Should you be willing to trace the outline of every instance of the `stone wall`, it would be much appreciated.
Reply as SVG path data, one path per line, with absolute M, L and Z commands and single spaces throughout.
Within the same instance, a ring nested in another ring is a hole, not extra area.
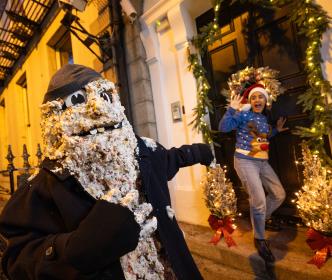
M 126 50 L 126 59 L 128 75 L 129 92 L 130 96 L 133 121 L 133 125 L 136 133 L 141 136 L 149 137 L 157 140 L 158 138 L 153 99 L 150 77 L 148 68 L 146 64 L 146 54 L 140 36 L 140 23 L 138 19 L 132 24 L 127 20 L 125 18 L 125 26 L 124 43 Z M 139 0 L 131 0 L 131 1 L 137 12 L 137 19 L 142 14 L 143 8 L 143 1 Z

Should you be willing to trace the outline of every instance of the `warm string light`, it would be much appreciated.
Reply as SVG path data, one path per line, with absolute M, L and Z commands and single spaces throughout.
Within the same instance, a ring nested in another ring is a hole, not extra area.
M 216 164 L 215 168 L 210 168 L 203 181 L 202 182 L 205 198 L 205 203 L 207 207 L 210 211 L 212 215 L 214 215 L 220 219 L 223 219 L 227 217 L 235 217 L 237 212 L 236 201 L 236 195 L 234 191 L 233 186 L 230 180 L 226 176 L 226 168 Z
M 325 105 L 325 100 L 321 97 L 331 96 L 331 85 L 323 77 L 321 65 L 321 55 L 320 51 L 322 34 L 327 30 L 329 23 L 328 17 L 325 11 L 323 11 L 321 7 L 312 1 L 305 1 L 305 5 L 299 6 L 298 13 L 292 17 L 296 23 L 301 33 L 306 34 L 308 45 L 306 52 L 305 68 L 307 73 L 308 83 L 310 86 L 306 92 L 299 97 L 299 102 L 303 104 L 304 109 L 310 113 L 313 124 L 309 130 L 305 128 L 300 128 L 298 134 L 309 139 L 308 144 L 314 153 L 319 154 L 324 162 L 324 164 L 331 166 L 332 164 L 331 158 L 326 153 L 323 139 L 323 135 L 328 135 L 332 125 L 332 121 L 329 117 L 331 114 L 331 109 L 327 109 Z M 328 122 L 322 121 L 324 120 L 328 120 Z
M 332 161 L 328 156 L 325 150 L 322 136 L 328 134 L 332 126 L 332 121 L 330 117 L 332 110 L 326 108 L 324 104 L 326 97 L 332 97 L 331 86 L 324 78 L 321 67 L 321 56 L 320 51 L 322 34 L 327 30 L 329 23 L 329 19 L 325 11 L 318 5 L 311 0 L 305 0 L 305 2 L 299 1 L 294 2 L 294 8 L 297 12 L 292 15 L 292 19 L 296 24 L 300 32 L 306 35 L 307 39 L 307 45 L 305 63 L 305 67 L 309 87 L 307 91 L 299 96 L 298 100 L 303 106 L 304 111 L 310 112 L 313 125 L 309 128 L 300 127 L 297 132 L 300 136 L 309 138 L 309 146 L 315 154 L 320 154 L 321 158 L 330 166 L 332 166 Z M 215 15 L 213 21 L 208 25 L 204 27 L 203 31 L 191 40 L 191 47 L 188 47 L 189 51 L 194 46 L 198 54 L 188 53 L 189 67 L 193 72 L 197 83 L 197 108 L 194 109 L 194 119 L 192 123 L 195 129 L 202 133 L 205 142 L 212 143 L 215 132 L 211 131 L 204 118 L 208 112 L 206 109 L 212 110 L 208 96 L 210 88 L 209 84 L 206 78 L 206 72 L 200 62 L 198 57 L 206 51 L 207 47 L 220 38 L 220 28 L 218 22 L 221 4 L 225 1 L 222 0 L 215 1 L 214 11 Z M 285 0 L 272 0 L 268 1 L 247 0 L 255 4 L 269 5 L 272 7 L 279 7 L 285 4 Z
M 189 68 L 194 74 L 196 80 L 197 88 L 197 106 L 194 110 L 194 119 L 191 123 L 195 129 L 202 133 L 204 141 L 209 144 L 213 143 L 213 138 L 214 132 L 211 131 L 206 121 L 205 117 L 209 111 L 212 111 L 212 107 L 210 101 L 208 97 L 208 93 L 210 89 L 209 83 L 206 77 L 206 72 L 200 62 L 198 54 L 194 54 L 190 52 L 190 47 L 188 47 L 188 52 Z M 224 0 L 217 0 L 214 7 L 215 14 L 213 22 L 208 26 L 207 30 L 204 34 L 200 34 L 192 39 L 191 43 L 195 48 L 199 54 L 202 54 L 210 44 L 212 44 L 216 41 L 219 36 L 220 32 L 220 28 L 218 22 L 218 18 L 221 4 Z
M 309 150 L 308 146 L 303 144 L 302 147 L 303 162 L 302 163 L 304 168 L 303 172 L 304 178 L 304 184 L 301 190 L 295 193 L 297 199 L 293 199 L 292 202 L 297 204 L 298 211 L 300 216 L 307 226 L 311 227 L 320 232 L 329 234 L 332 233 L 332 210 L 330 205 L 332 205 L 332 181 L 331 172 L 327 167 L 322 166 L 320 157 Z

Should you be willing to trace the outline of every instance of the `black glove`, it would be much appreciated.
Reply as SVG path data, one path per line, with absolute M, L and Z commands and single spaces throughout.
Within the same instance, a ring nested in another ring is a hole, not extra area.
M 210 165 L 214 158 L 214 156 L 211 150 L 211 149 L 210 145 L 204 144 L 198 143 L 200 144 L 195 144 L 198 146 L 200 154 L 200 158 L 199 163 L 203 165 L 208 166 Z
M 81 223 L 76 231 L 74 231 L 69 240 L 66 249 L 66 256 L 68 261 L 77 269 L 84 273 L 90 273 L 108 265 L 118 259 L 125 254 L 135 249 L 138 243 L 140 228 L 136 222 L 133 214 L 128 208 L 101 200 L 98 200 L 86 218 Z

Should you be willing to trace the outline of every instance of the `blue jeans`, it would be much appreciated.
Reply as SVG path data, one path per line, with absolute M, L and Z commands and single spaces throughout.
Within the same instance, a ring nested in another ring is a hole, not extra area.
M 270 165 L 267 160 L 254 160 L 235 157 L 234 160 L 234 167 L 239 177 L 249 196 L 250 212 L 251 221 L 254 232 L 254 237 L 258 239 L 265 239 L 265 221 L 270 218 L 271 214 L 281 205 L 285 198 L 285 192 L 281 184 L 279 179 Z M 267 192 L 267 196 L 265 195 L 265 191 Z

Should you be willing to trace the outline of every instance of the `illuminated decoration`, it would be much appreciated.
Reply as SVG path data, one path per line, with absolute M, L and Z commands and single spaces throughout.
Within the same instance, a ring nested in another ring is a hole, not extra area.
M 298 196 L 296 202 L 299 214 L 302 219 L 309 228 L 307 235 L 307 242 L 311 249 L 315 251 L 315 255 L 308 263 L 316 265 L 319 269 L 325 263 L 332 252 L 332 171 L 321 166 L 321 161 L 317 155 L 312 153 L 309 149 L 308 146 L 303 144 L 302 149 L 304 172 L 304 184 L 301 190 L 295 194 Z
M 288 3 L 292 3 L 292 9 L 297 12 L 291 15 L 291 20 L 297 25 L 299 33 L 305 35 L 307 39 L 307 44 L 305 64 L 305 69 L 307 73 L 307 81 L 309 88 L 298 98 L 298 103 L 302 104 L 304 111 L 309 113 L 312 120 L 311 128 L 298 127 L 297 133 L 301 136 L 309 138 L 308 143 L 310 149 L 319 155 L 326 165 L 332 166 L 332 161 L 325 151 L 324 145 L 323 136 L 329 134 L 332 128 L 332 104 L 328 105 L 326 101 L 328 97 L 332 98 L 331 85 L 323 76 L 321 65 L 322 58 L 320 52 L 322 36 L 329 26 L 329 18 L 321 6 L 317 4 L 312 0 L 272 0 L 268 1 L 258 0 L 247 0 L 247 2 L 266 7 L 277 8 Z M 206 122 L 206 117 L 208 110 L 212 110 L 211 102 L 208 97 L 210 86 L 206 77 L 206 72 L 204 68 L 201 64 L 199 56 L 205 53 L 208 46 L 212 44 L 221 37 L 218 19 L 221 5 L 225 0 L 217 0 L 214 7 L 215 16 L 212 22 L 200 29 L 200 33 L 192 39 L 188 48 L 188 56 L 189 68 L 193 73 L 196 80 L 197 88 L 197 105 L 194 109 L 194 118 L 192 122 L 194 129 L 202 133 L 204 141 L 208 143 L 213 142 L 214 132 L 210 130 L 209 126 Z
M 276 100 L 278 95 L 284 93 L 284 89 L 281 87 L 281 83 L 276 79 L 279 73 L 279 72 L 268 67 L 252 68 L 254 67 L 246 67 L 246 68 L 235 73 L 231 75 L 230 79 L 228 80 L 229 90 L 223 90 L 224 95 L 229 98 L 234 95 L 242 95 L 245 90 L 249 87 L 254 84 L 262 84 L 267 92 L 269 97 L 267 101 L 267 105 L 270 106 L 272 102 Z
M 236 204 L 237 200 L 231 181 L 226 176 L 227 171 L 225 167 L 223 168 L 217 163 L 216 166 L 211 168 L 210 169 L 201 183 L 203 186 L 205 198 L 205 203 L 211 214 L 208 219 L 209 224 L 215 233 L 210 242 L 216 245 L 223 236 L 228 246 L 236 245 L 231 236 L 230 236 L 236 227 L 233 223 L 237 212 L 237 208 Z
M 220 5 L 224 0 L 217 0 L 215 4 L 214 9 L 215 14 L 213 22 L 210 23 L 202 28 L 201 27 L 200 33 L 191 40 L 191 45 L 188 46 L 188 58 L 189 64 L 188 68 L 192 71 L 194 76 L 196 80 L 197 96 L 197 106 L 193 109 L 194 113 L 193 112 L 194 120 L 189 124 L 192 124 L 195 130 L 202 133 L 205 142 L 211 144 L 213 141 L 213 137 L 216 132 L 211 131 L 207 122 L 206 121 L 206 116 L 208 113 L 208 111 L 212 112 L 212 105 L 210 100 L 208 97 L 208 93 L 210 89 L 209 83 L 206 77 L 206 71 L 202 65 L 200 60 L 199 55 L 204 53 L 209 45 L 216 41 L 217 39 L 221 38 L 220 28 L 219 27 L 218 20 Z
M 311 227 L 316 230 L 323 233 L 332 234 L 332 171 L 322 166 L 320 158 L 315 154 L 309 150 L 308 146 L 303 144 L 302 149 L 304 172 L 303 170 L 304 178 L 304 184 L 301 190 L 296 193 L 297 199 L 296 203 L 297 205 L 299 215 L 308 227 Z
M 210 129 L 208 124 L 206 121 L 206 116 L 208 111 L 212 112 L 212 105 L 210 100 L 208 97 L 208 93 L 210 89 L 210 86 L 205 74 L 207 73 L 204 68 L 200 63 L 199 59 L 198 54 L 189 54 L 188 58 L 190 63 L 189 69 L 192 71 L 196 80 L 197 94 L 197 106 L 193 109 L 194 113 L 194 118 L 190 125 L 193 125 L 195 129 L 203 134 L 203 138 L 205 142 L 211 144 L 213 141 L 213 133 Z

